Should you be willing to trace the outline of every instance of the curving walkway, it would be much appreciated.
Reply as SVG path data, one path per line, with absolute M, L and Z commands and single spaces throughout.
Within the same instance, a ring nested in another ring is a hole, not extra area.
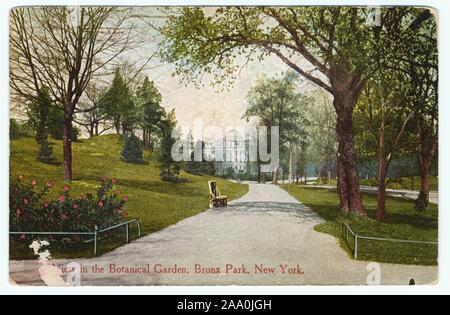
M 76 261 L 89 268 L 95 264 L 108 270 L 111 264 L 117 267 L 140 267 L 142 272 L 148 267 L 151 273 L 129 274 L 108 273 L 96 274 L 90 272 L 81 276 L 82 285 L 259 285 L 367 285 L 368 263 L 353 261 L 339 246 L 335 237 L 314 231 L 314 226 L 323 221 L 313 211 L 299 202 L 279 187 L 271 185 L 250 184 L 250 190 L 247 195 L 230 203 L 228 207 L 210 210 L 182 221 L 177 224 L 128 244 L 98 258 Z M 430 284 L 437 281 L 438 267 L 429 267 L 381 264 L 381 284 L 408 284 L 410 279 L 414 278 L 417 284 Z M 20 284 L 41 284 L 37 275 L 35 262 L 11 262 L 11 277 Z M 226 274 L 226 264 L 233 264 L 233 268 Z M 195 273 L 195 264 L 202 265 L 198 268 L 201 273 Z M 58 261 L 54 263 L 67 263 L 67 261 Z

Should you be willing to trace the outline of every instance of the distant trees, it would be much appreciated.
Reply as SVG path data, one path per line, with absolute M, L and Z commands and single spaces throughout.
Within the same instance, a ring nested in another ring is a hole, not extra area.
M 304 139 L 299 143 L 299 144 L 297 148 L 296 161 L 295 160 L 296 170 L 296 182 L 302 182 L 304 178 L 304 182 L 305 186 L 307 183 L 307 179 L 308 163 L 311 161 L 310 156 L 310 144 L 308 140 Z
M 75 122 L 79 125 L 83 127 L 87 131 L 90 138 L 100 135 L 114 128 L 113 124 L 108 122 L 106 114 L 102 107 L 103 103 L 103 98 L 106 93 L 106 87 L 100 87 L 94 83 L 89 85 L 85 92 L 83 99 L 80 102 L 79 108 L 76 117 Z
M 257 118 L 259 126 L 267 126 L 269 133 L 272 126 L 278 126 L 279 130 L 280 140 L 279 138 L 280 151 L 288 152 L 289 160 L 292 160 L 293 148 L 301 138 L 304 131 L 305 125 L 303 120 L 304 116 L 300 114 L 304 111 L 307 100 L 304 96 L 297 92 L 295 88 L 296 75 L 292 72 L 288 72 L 281 78 L 262 78 L 258 80 L 256 84 L 250 91 L 247 97 L 248 103 L 248 107 L 244 115 L 247 120 L 253 117 Z M 272 177 L 272 182 L 277 185 L 278 176 L 278 172 L 274 171 Z M 270 151 L 271 149 L 271 144 L 267 144 Z M 271 139 L 270 134 L 267 139 Z

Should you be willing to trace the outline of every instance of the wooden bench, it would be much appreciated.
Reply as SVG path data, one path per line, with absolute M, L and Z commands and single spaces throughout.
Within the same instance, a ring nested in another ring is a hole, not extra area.
M 214 181 L 209 181 L 208 184 L 210 193 L 209 202 L 210 208 L 214 208 L 219 207 L 226 206 L 228 201 L 228 197 L 226 195 L 222 195 L 218 186 L 216 182 Z

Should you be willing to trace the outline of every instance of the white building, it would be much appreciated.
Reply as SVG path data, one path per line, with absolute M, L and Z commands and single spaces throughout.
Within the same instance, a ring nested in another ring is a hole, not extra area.
M 209 142 L 205 141 L 204 154 L 209 159 L 215 159 L 220 169 L 217 170 L 220 176 L 225 170 L 232 167 L 236 173 L 243 173 L 247 171 L 246 168 L 248 164 L 248 147 L 247 142 L 243 136 L 236 130 L 231 130 L 227 135 L 225 139 L 210 141 Z

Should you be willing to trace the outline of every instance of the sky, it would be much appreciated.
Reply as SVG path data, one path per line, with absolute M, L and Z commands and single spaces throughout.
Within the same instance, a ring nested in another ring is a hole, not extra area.
M 249 91 L 255 84 L 257 79 L 263 75 L 272 76 L 287 70 L 287 67 L 275 57 L 271 57 L 261 62 L 251 62 L 240 74 L 234 83 L 232 88 L 226 91 L 218 91 L 218 88 L 207 85 L 199 89 L 193 84 L 185 85 L 184 83 L 180 83 L 179 78 L 172 77 L 170 70 L 154 81 L 162 95 L 162 100 L 163 106 L 167 109 L 175 108 L 178 121 L 180 125 L 184 128 L 190 127 L 196 118 L 201 118 L 205 125 L 215 125 L 224 127 L 233 126 L 243 126 L 247 123 L 241 119 L 247 107 L 246 97 Z

